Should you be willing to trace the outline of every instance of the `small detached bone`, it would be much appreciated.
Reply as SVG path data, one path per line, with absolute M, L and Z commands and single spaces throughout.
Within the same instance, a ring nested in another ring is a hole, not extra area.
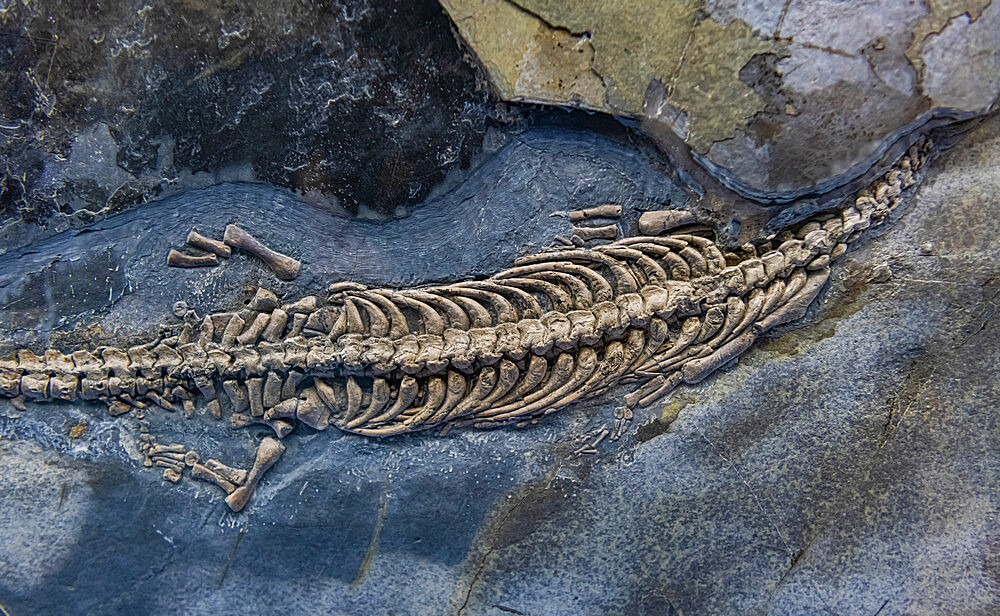
M 598 227 L 573 227 L 573 234 L 586 242 L 599 239 L 612 240 L 617 239 L 619 235 L 617 225 L 607 225 Z
M 247 475 L 247 471 L 230 467 L 214 459 L 207 459 L 204 465 L 206 467 L 214 473 L 235 485 L 241 485 L 246 479 Z
M 213 483 L 223 489 L 227 494 L 231 494 L 236 488 L 234 484 L 205 466 L 197 463 L 193 465 L 191 472 L 191 476 L 207 482 Z
M 597 218 L 619 218 L 622 214 L 622 207 L 618 205 L 603 205 L 595 207 L 578 210 L 568 211 L 568 217 L 570 221 L 575 222 Z
M 167 265 L 171 267 L 188 268 L 205 267 L 209 267 L 218 265 L 218 257 L 214 254 L 208 254 L 200 256 L 189 255 L 180 252 L 172 248 L 167 255 Z
M 165 409 L 194 413 L 196 396 L 204 398 L 206 413 L 220 419 L 223 402 L 233 427 L 266 424 L 280 439 L 301 424 L 320 431 L 328 426 L 375 438 L 460 425 L 488 428 L 503 425 L 527 426 L 579 399 L 596 396 L 619 383 L 638 385 L 614 412 L 614 422 L 576 450 L 576 455 L 595 454 L 600 443 L 621 437 L 636 408 L 647 408 L 681 385 L 698 383 L 737 359 L 765 331 L 804 317 L 829 280 L 831 263 L 864 231 L 889 217 L 928 152 L 922 144 L 840 212 L 826 212 L 725 255 L 686 212 L 646 213 L 642 222 L 649 233 L 587 248 L 579 235 L 572 239 L 581 249 L 548 250 L 518 258 L 513 266 L 489 278 L 421 289 L 380 289 L 349 282 L 332 284 L 328 301 L 311 296 L 280 306 L 276 295 L 260 288 L 243 309 L 201 318 L 182 301 L 173 308 L 177 321 L 162 327 L 156 340 L 125 349 L 108 347 L 65 354 L 49 348 L 41 357 L 27 349 L 16 351 L 16 359 L 0 359 L 0 395 L 24 409 L 23 400 L 81 399 L 107 402 L 111 414 L 130 412 L 138 426 L 143 465 L 161 470 L 166 481 L 179 481 L 184 470 L 223 489 L 233 512 L 244 509 L 262 475 L 285 450 L 276 438 L 263 439 L 251 472 L 231 468 L 176 444 L 158 445 L 146 417 Z M 886 264 L 873 273 L 873 279 L 888 279 L 892 272 Z M 589 232 L 617 227 L 581 227 Z
M 249 500 L 264 473 L 278 460 L 285 450 L 285 446 L 276 439 L 268 437 L 263 440 L 257 450 L 255 461 L 243 484 L 237 488 L 224 499 L 227 504 L 233 512 L 240 512 Z
M 216 255 L 223 258 L 227 258 L 231 256 L 231 248 L 226 243 L 203 236 L 191 229 L 186 239 L 187 243 L 192 246 Z
M 659 210 L 646 212 L 641 215 L 639 221 L 639 229 L 641 234 L 646 235 L 658 235 L 679 227 L 694 224 L 697 222 L 693 214 L 689 211 L 675 210 Z
M 235 225 L 230 224 L 226 227 L 224 237 L 225 243 L 232 247 L 239 248 L 254 255 L 263 261 L 280 280 L 292 280 L 297 277 L 301 264 L 298 260 L 269 249 L 244 230 Z

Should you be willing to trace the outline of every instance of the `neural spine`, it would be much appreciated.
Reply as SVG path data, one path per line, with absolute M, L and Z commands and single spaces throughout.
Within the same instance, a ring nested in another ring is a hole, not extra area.
M 191 413 L 199 398 L 213 415 L 220 416 L 224 406 L 233 424 L 266 423 L 282 438 L 299 422 L 320 430 L 330 426 L 367 436 L 388 436 L 454 423 L 484 427 L 530 421 L 625 381 L 635 383 L 622 414 L 658 399 L 681 383 L 696 383 L 743 352 L 762 332 L 802 316 L 826 283 L 831 265 L 863 230 L 885 217 L 914 179 L 928 152 L 926 143 L 912 147 L 899 163 L 844 210 L 816 216 L 772 242 L 762 243 L 739 262 L 729 262 L 715 242 L 694 232 L 631 237 L 588 248 L 554 250 L 524 257 L 490 278 L 414 289 L 371 288 L 355 283 L 333 283 L 326 299 L 310 296 L 282 306 L 271 292 L 261 289 L 242 311 L 198 317 L 192 311 L 178 310 L 185 322 L 174 335 L 128 349 L 108 348 L 70 353 L 19 351 L 14 360 L 0 362 L 0 395 L 18 400 L 102 400 L 115 415 L 150 404 Z M 220 479 L 235 489 L 232 473 Z M 211 470 L 198 465 L 198 477 Z

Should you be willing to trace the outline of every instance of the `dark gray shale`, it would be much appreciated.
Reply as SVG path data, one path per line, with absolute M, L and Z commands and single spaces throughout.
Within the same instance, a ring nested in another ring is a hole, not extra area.
M 105 400 L 114 416 L 135 408 L 143 423 L 142 448 L 147 464 L 165 467 L 164 476 L 176 482 L 187 465 L 200 478 L 215 482 L 229 494 L 226 501 L 235 512 L 244 507 L 258 480 L 285 449 L 276 439 L 265 438 L 249 473 L 231 469 L 212 459 L 201 466 L 197 455 L 181 446 L 158 446 L 142 413 L 146 402 L 191 414 L 199 393 L 214 416 L 219 417 L 218 389 L 225 390 L 226 410 L 233 426 L 264 423 L 281 439 L 299 422 L 322 431 L 328 425 L 370 436 L 391 436 L 452 422 L 486 426 L 530 421 L 629 379 L 642 385 L 626 398 L 618 420 L 631 418 L 631 408 L 655 402 L 682 382 L 696 383 L 746 350 L 759 334 L 803 315 L 828 279 L 830 263 L 845 253 L 849 242 L 896 207 L 929 153 L 929 143 L 911 147 L 895 167 L 843 209 L 815 217 L 752 248 L 747 256 L 723 255 L 713 240 L 678 232 L 663 237 L 633 237 L 589 249 L 565 249 L 529 255 L 485 281 L 398 291 L 342 282 L 331 285 L 328 297 L 309 296 L 281 306 L 273 294 L 261 289 L 243 310 L 198 318 L 196 311 L 179 308 L 186 322 L 159 339 L 126 349 L 104 348 L 96 355 L 80 350 L 69 356 L 50 350 L 42 358 L 25 349 L 0 366 L 0 395 L 21 400 Z
M 324 289 L 333 280 L 354 280 L 368 284 L 404 286 L 496 273 L 519 255 L 552 244 L 555 237 L 572 235 L 572 223 L 556 213 L 602 203 L 620 204 L 627 210 L 622 220 L 634 222 L 641 210 L 688 206 L 686 194 L 633 148 L 590 133 L 552 129 L 530 131 L 471 170 L 462 181 L 432 195 L 406 218 L 375 222 L 338 216 L 314 207 L 292 193 L 260 184 L 224 184 L 151 203 L 82 229 L 73 229 L 0 255 L 0 349 L 58 347 L 63 339 L 51 337 L 54 329 L 65 332 L 100 319 L 100 342 L 117 342 L 142 336 L 159 326 L 175 302 L 183 300 L 200 313 L 232 306 L 247 295 L 244 286 L 264 283 L 281 295 L 300 296 Z M 291 283 L 278 282 L 260 263 L 240 255 L 222 262 L 222 267 L 186 271 L 163 266 L 168 250 L 181 246 L 192 226 L 202 234 L 218 238 L 229 223 L 236 223 L 275 249 L 302 260 L 302 273 Z M 86 337 L 67 341 L 67 345 L 89 341 Z M 16 245 L 16 237 L 3 244 Z

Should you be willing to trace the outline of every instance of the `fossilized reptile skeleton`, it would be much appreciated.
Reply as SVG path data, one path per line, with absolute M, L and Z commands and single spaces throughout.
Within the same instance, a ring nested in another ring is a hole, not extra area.
M 18 350 L 16 359 L 0 362 L 0 396 L 12 398 L 23 411 L 25 400 L 104 401 L 112 415 L 133 412 L 139 419 L 145 464 L 162 466 L 166 477 L 176 482 L 184 469 L 223 488 L 233 511 L 243 508 L 259 478 L 285 449 L 276 438 L 264 439 L 250 472 L 230 468 L 215 460 L 202 462 L 182 445 L 157 445 L 144 415 L 149 404 L 190 414 L 199 406 L 218 419 L 227 413 L 232 426 L 266 423 L 280 440 L 299 422 L 321 431 L 329 426 L 368 437 L 384 437 L 456 423 L 482 427 L 526 423 L 622 383 L 635 383 L 616 416 L 620 424 L 634 409 L 654 402 L 682 383 L 697 383 L 741 354 L 765 331 L 803 316 L 830 276 L 830 266 L 867 227 L 884 219 L 912 183 L 931 148 L 924 140 L 844 209 L 820 214 L 749 249 L 740 260 L 724 254 L 713 240 L 693 232 L 631 237 L 594 246 L 552 250 L 520 258 L 509 268 L 485 279 L 411 289 L 371 288 L 347 281 L 332 284 L 327 298 L 309 296 L 282 306 L 272 293 L 261 288 L 243 310 L 200 317 L 180 304 L 175 311 L 184 323 L 155 341 L 125 349 L 110 347 L 70 352 Z

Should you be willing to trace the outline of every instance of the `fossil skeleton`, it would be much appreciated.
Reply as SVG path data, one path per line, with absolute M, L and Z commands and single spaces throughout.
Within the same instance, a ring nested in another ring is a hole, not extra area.
M 673 232 L 658 218 L 653 224 L 662 233 L 621 239 L 594 246 L 563 248 L 522 257 L 510 268 L 485 279 L 410 289 L 373 288 L 350 282 L 332 284 L 327 298 L 308 296 L 282 306 L 272 292 L 260 289 L 243 310 L 200 317 L 181 303 L 175 311 L 184 321 L 167 337 L 126 349 L 109 347 L 70 353 L 18 351 L 14 360 L 0 362 L 0 393 L 24 410 L 24 400 L 106 401 L 112 415 L 132 412 L 140 419 L 142 448 L 147 464 L 163 467 L 166 478 L 178 481 L 184 469 L 225 489 L 231 509 L 242 509 L 261 475 L 285 450 L 276 438 L 265 439 L 249 472 L 228 467 L 213 459 L 200 464 L 197 454 L 179 445 L 157 445 L 143 416 L 149 404 L 191 414 L 199 397 L 205 410 L 218 419 L 225 412 L 233 426 L 266 423 L 282 439 L 298 422 L 319 430 L 329 427 L 371 437 L 385 437 L 454 423 L 483 427 L 527 423 L 624 382 L 635 384 L 616 413 L 615 437 L 633 410 L 656 401 L 682 383 L 697 383 L 741 354 L 765 331 L 803 316 L 828 279 L 831 265 L 867 227 L 884 219 L 898 203 L 931 150 L 924 140 L 844 209 L 817 215 L 772 239 L 747 248 L 742 258 L 723 253 L 714 241 L 695 232 Z

